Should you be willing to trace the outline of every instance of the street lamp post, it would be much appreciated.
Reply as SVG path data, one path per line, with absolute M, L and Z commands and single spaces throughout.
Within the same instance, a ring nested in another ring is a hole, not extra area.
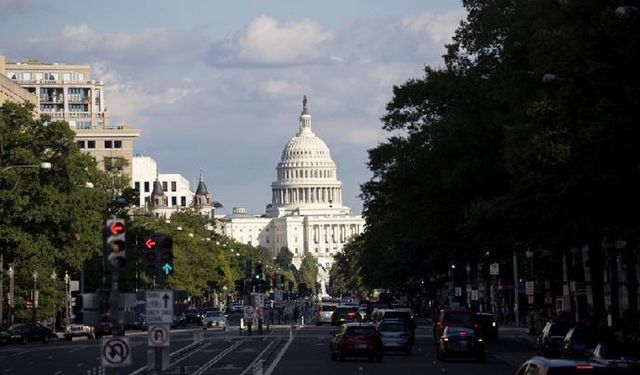
M 70 284 L 70 279 L 69 275 L 67 271 L 65 271 L 64 281 L 65 283 L 65 327 L 69 326 L 70 312 L 70 300 L 69 296 Z
M 9 288 L 9 300 L 8 298 L 9 309 L 8 313 L 9 317 L 9 323 L 13 325 L 13 314 L 15 305 L 14 294 L 14 287 L 15 265 L 11 264 L 8 271 L 9 273 L 9 283 L 10 281 Z
M 36 322 L 37 314 L 38 296 L 37 283 L 38 273 L 37 271 L 33 271 L 32 275 L 33 279 L 33 289 L 32 310 L 32 320 Z
M 55 302 L 56 298 L 55 293 L 56 295 L 56 281 L 57 275 L 54 268 L 52 272 L 51 276 L 53 287 L 53 299 L 52 297 L 53 305 L 52 324 L 53 330 L 55 333 L 56 325 L 56 304 Z

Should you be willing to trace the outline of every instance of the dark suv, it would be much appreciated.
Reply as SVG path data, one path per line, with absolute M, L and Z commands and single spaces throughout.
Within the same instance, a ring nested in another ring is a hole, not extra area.
M 362 320 L 357 307 L 350 306 L 348 307 L 342 306 L 338 306 L 333 312 L 331 316 L 331 322 L 333 326 L 338 325 L 349 322 L 359 322 Z
M 433 334 L 435 340 L 439 340 L 443 333 L 446 327 L 450 326 L 455 327 L 465 327 L 477 329 L 478 325 L 475 321 L 475 316 L 474 312 L 470 310 L 450 309 L 441 309 L 433 323 Z
M 540 351 L 544 357 L 553 358 L 557 358 L 561 356 L 561 351 L 563 344 L 566 335 L 572 327 L 572 324 L 568 322 L 547 322 L 540 335 L 538 341 Z
M 362 323 L 348 323 L 342 325 L 339 331 L 332 333 L 330 345 L 331 359 L 341 361 L 350 356 L 367 357 L 371 360 L 376 360 L 380 363 L 383 359 L 383 346 L 381 338 L 375 327 L 370 324 Z

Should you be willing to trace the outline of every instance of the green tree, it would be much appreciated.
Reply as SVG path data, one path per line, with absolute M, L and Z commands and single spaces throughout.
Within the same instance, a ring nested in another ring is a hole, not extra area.
M 362 274 L 362 270 L 360 266 L 360 259 L 363 244 L 361 238 L 356 238 L 346 245 L 342 251 L 334 255 L 334 262 L 330 270 L 330 285 L 329 290 L 331 295 L 337 295 L 349 293 L 361 294 L 365 291 Z
M 25 308 L 25 304 L 32 292 L 34 271 L 38 274 L 36 282 L 40 297 L 39 316 L 52 316 L 56 290 L 61 287 L 60 280 L 66 269 L 74 276 L 84 262 L 101 254 L 101 231 L 103 215 L 108 203 L 108 193 L 100 186 L 90 189 L 85 186 L 95 178 L 103 176 L 90 157 L 79 150 L 74 139 L 74 133 L 66 122 L 53 121 L 47 116 L 33 117 L 33 106 L 6 103 L 0 107 L 0 241 L 5 263 L 11 264 L 16 273 L 16 306 L 19 318 L 27 318 L 30 314 Z M 51 162 L 51 170 L 18 166 L 24 165 L 38 165 L 42 162 Z M 57 270 L 58 284 L 54 286 L 50 275 Z
M 292 261 L 293 257 L 293 253 L 286 247 L 282 247 L 278 253 L 274 262 L 278 266 L 285 270 L 290 270 L 293 266 Z
M 315 284 L 317 280 L 318 270 L 318 266 L 316 258 L 310 254 L 306 254 L 303 258 L 301 264 L 299 272 L 299 283 L 305 283 L 309 289 L 315 291 Z

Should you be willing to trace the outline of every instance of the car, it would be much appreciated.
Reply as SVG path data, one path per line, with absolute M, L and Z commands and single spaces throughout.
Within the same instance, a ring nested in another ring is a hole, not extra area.
M 235 303 L 232 305 L 231 312 L 234 313 L 242 313 L 244 312 L 244 308 L 243 304 L 239 303 Z
M 561 356 L 561 352 L 565 336 L 573 326 L 570 322 L 560 322 L 551 321 L 546 323 L 538 339 L 539 352 L 545 357 L 550 358 L 558 358 Z
M 318 308 L 315 315 L 316 325 L 319 326 L 325 323 L 330 324 L 332 323 L 332 313 L 337 309 L 337 304 L 323 303 Z
M 173 314 L 173 321 L 171 325 L 171 328 L 175 328 L 179 326 L 186 327 L 187 323 L 185 314 L 183 313 Z
M 95 338 L 99 339 L 104 336 L 112 335 L 113 333 L 112 323 L 109 321 L 103 320 L 97 324 L 93 327 L 94 335 Z
M 598 340 L 594 329 L 590 326 L 579 324 L 570 329 L 567 333 L 563 341 L 561 353 L 562 358 L 585 358 L 591 355 L 598 343 Z
M 333 312 L 331 316 L 331 323 L 333 326 L 337 326 L 347 322 L 360 322 L 361 318 L 356 307 L 348 306 L 338 306 Z
M 498 338 L 498 324 L 495 317 L 492 313 L 475 313 L 476 322 L 478 325 L 478 332 L 482 337 L 496 339 Z
M 368 323 L 344 323 L 337 332 L 332 332 L 330 344 L 331 359 L 343 361 L 346 357 L 366 357 L 370 360 L 375 360 L 379 362 L 383 360 L 384 351 L 382 341 L 380 335 L 374 326 Z
M 410 337 L 412 344 L 415 340 L 415 332 L 417 325 L 415 320 L 415 316 L 411 308 L 398 307 L 393 309 L 376 309 L 372 315 L 372 320 L 378 322 L 384 320 L 398 320 L 404 322 L 408 326 Z
M 515 375 L 578 375 L 601 374 L 613 374 L 617 372 L 611 371 L 603 365 L 593 361 L 569 359 L 555 359 L 537 356 L 524 362 L 517 371 Z
M 640 373 L 640 343 L 634 342 L 626 342 L 613 341 L 606 343 L 599 343 L 594 350 L 590 359 L 609 368 L 620 369 L 620 373 L 625 372 L 631 374 L 636 374 Z
M 141 313 L 137 314 L 134 321 L 131 326 L 133 329 L 137 329 L 143 331 L 147 331 L 148 327 L 146 320 L 146 315 Z
M 54 336 L 53 331 L 49 328 L 37 322 L 30 322 L 28 323 L 14 324 L 6 330 L 4 341 L 8 344 L 14 343 L 21 344 L 27 344 L 31 342 L 40 341 L 47 344 Z
M 201 321 L 202 318 L 200 312 L 195 308 L 192 308 L 188 309 L 184 312 L 185 318 L 186 323 L 194 323 L 201 324 L 202 320 Z
M 382 342 L 384 351 L 400 351 L 406 353 L 407 355 L 411 355 L 413 344 L 411 327 L 403 320 L 382 320 L 376 327 L 380 335 Z
M 226 331 L 227 321 L 225 314 L 218 310 L 211 310 L 206 312 L 203 318 L 203 326 L 205 330 L 209 327 L 216 327 L 221 328 Z
M 475 328 L 469 327 L 447 326 L 440 337 L 436 349 L 436 356 L 439 360 L 443 361 L 451 357 L 469 357 L 474 358 L 479 361 L 484 361 L 485 353 L 485 346 L 484 339 L 476 334 Z
M 476 329 L 478 324 L 475 321 L 475 314 L 472 310 L 456 309 L 441 309 L 436 319 L 433 323 L 433 335 L 435 340 L 438 341 L 443 334 L 446 327 L 464 327 Z
M 87 325 L 81 324 L 70 324 L 65 328 L 64 339 L 68 341 L 71 341 L 73 337 L 83 337 L 92 338 L 94 334 L 92 327 Z

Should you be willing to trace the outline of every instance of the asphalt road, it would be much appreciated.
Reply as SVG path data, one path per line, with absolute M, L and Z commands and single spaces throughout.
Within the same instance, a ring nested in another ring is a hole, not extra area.
M 515 339 L 516 332 L 503 331 L 500 341 L 488 344 L 488 354 L 485 364 L 465 360 L 441 362 L 435 359 L 435 350 L 430 327 L 419 327 L 413 355 L 386 354 L 383 363 L 378 363 L 357 359 L 349 359 L 344 362 L 331 361 L 328 348 L 329 334 L 334 328 L 308 325 L 293 332 L 293 340 L 289 341 L 290 329 L 283 326 L 275 327 L 266 335 L 240 336 L 236 328 L 225 331 L 215 330 L 201 331 L 195 326 L 182 330 L 173 330 L 171 336 L 171 367 L 164 374 L 185 374 L 253 375 L 256 367 L 261 365 L 264 375 L 285 375 L 316 374 L 331 375 L 348 374 L 365 375 L 399 373 L 437 373 L 490 375 L 515 374 L 517 367 L 525 360 L 533 355 L 533 349 Z M 48 344 L 32 344 L 25 346 L 12 346 L 0 347 L 0 374 L 10 374 L 97 375 L 102 374 L 99 367 L 99 343 L 96 339 L 70 342 L 52 342 Z M 152 374 L 145 367 L 147 360 L 147 338 L 143 332 L 128 334 L 132 344 L 132 366 L 120 370 L 119 374 Z M 194 344 L 193 331 L 203 332 L 203 341 Z

